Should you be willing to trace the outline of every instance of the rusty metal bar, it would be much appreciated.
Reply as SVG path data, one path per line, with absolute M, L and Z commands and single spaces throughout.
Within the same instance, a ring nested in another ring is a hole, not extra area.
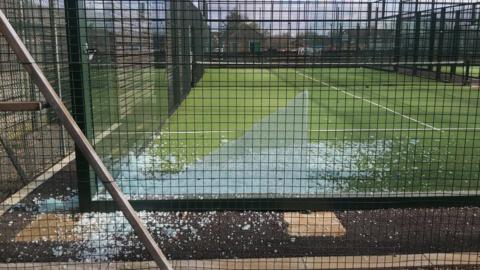
M 30 76 L 32 80 L 37 86 L 53 109 L 61 122 L 64 126 L 86 159 L 102 181 L 106 189 L 131 225 L 138 236 L 160 269 L 174 270 L 141 220 L 98 155 L 69 112 L 27 49 L 2 11 L 0 9 L 0 31 L 5 37 L 8 43 Z
M 39 111 L 41 110 L 46 107 L 41 102 L 37 102 L 33 101 L 32 102 L 28 101 L 24 102 L 18 101 L 20 102 L 0 102 L 0 111 L 7 112 L 12 112 L 33 111 Z
M 15 152 L 12 146 L 9 141 L 7 134 L 5 132 L 1 132 L 3 133 L 0 133 L 0 145 L 2 145 L 6 152 L 7 156 L 15 169 L 20 177 L 20 178 L 24 184 L 27 184 L 30 180 L 26 172 L 23 168 L 20 162 L 17 157 Z

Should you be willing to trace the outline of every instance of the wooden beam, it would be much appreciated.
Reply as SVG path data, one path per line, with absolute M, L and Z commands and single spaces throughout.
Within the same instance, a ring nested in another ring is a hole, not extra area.
M 417 268 L 439 268 L 451 266 L 471 268 L 477 266 L 479 261 L 480 255 L 478 252 L 460 252 L 456 253 L 431 253 L 360 256 L 334 256 L 312 257 L 253 258 L 231 259 L 182 260 L 173 260 L 172 263 L 176 270 L 194 270 L 217 269 L 242 270 L 256 270 L 260 269 L 271 270 L 291 270 L 295 269 L 310 270 L 333 269 L 383 269 L 387 268 L 392 269 Z M 123 269 L 153 269 L 156 263 L 152 261 L 118 261 L 116 262 L 93 263 L 89 262 L 56 262 L 34 263 L 0 263 L 0 270 L 17 269 L 29 270 L 40 269 L 63 270 L 81 270 L 102 269 L 106 270 Z
M 141 241 L 160 269 L 174 270 L 160 249 L 142 221 L 102 161 L 65 106 L 23 43 L 2 11 L 0 9 L 0 31 L 4 36 L 10 46 L 28 73 L 56 114 L 59 119 L 66 129 L 89 164 L 94 170 L 117 205 L 131 225 Z
M 18 203 L 37 188 L 60 171 L 72 161 L 75 159 L 75 153 L 73 152 L 67 156 L 33 180 L 27 185 L 20 190 L 9 197 L 0 203 L 0 217 L 6 212 L 13 206 Z
M 39 111 L 43 109 L 44 107 L 42 103 L 41 102 L 31 101 L 20 101 L 18 102 L 0 102 L 0 111 L 20 112 L 25 111 Z
M 20 190 L 9 197 L 0 203 L 0 217 L 13 206 L 22 200 L 37 188 L 63 169 L 74 160 L 76 159 L 75 151 L 71 153 L 44 172 L 33 180 L 27 185 Z M 109 128 L 100 134 L 95 137 L 94 143 L 98 143 L 102 141 L 105 137 L 109 136 L 112 132 L 119 128 L 122 125 L 119 123 L 115 123 Z

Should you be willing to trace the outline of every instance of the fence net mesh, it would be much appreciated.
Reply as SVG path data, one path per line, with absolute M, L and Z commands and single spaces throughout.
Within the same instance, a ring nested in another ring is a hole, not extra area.
M 207 0 L 0 0 L 3 11 L 110 171 L 176 269 L 235 269 L 476 268 L 479 263 L 480 211 L 478 205 L 480 177 L 480 4 L 472 0 L 444 1 L 417 1 L 383 0 L 373 1 Z M 0 269 L 156 269 L 154 264 L 123 215 L 114 208 L 112 200 L 47 104 L 35 111 L 4 110 L 5 103 L 44 102 L 44 98 L 0 34 Z

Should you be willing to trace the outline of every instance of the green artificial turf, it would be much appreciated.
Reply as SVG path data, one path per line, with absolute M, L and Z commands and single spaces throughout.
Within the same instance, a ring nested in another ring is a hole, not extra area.
M 301 91 L 309 91 L 310 100 L 310 141 L 339 145 L 354 142 L 383 142 L 389 145 L 389 152 L 383 155 L 364 157 L 373 160 L 376 165 L 371 169 L 370 177 L 351 180 L 346 189 L 358 192 L 383 191 L 408 191 L 417 192 L 476 189 L 479 182 L 480 158 L 478 153 L 479 143 L 474 136 L 474 129 L 479 127 L 480 119 L 478 110 L 479 92 L 467 86 L 463 87 L 421 78 L 363 68 L 339 68 L 291 69 L 282 68 L 278 69 L 208 69 L 202 80 L 192 91 L 177 111 L 171 116 L 154 143 L 150 153 L 168 161 L 158 169 L 168 172 L 179 171 L 232 140 L 238 139 L 256 123 L 284 106 Z
M 470 74 L 467 74 L 467 67 L 462 66 L 458 66 L 455 70 L 455 74 L 461 76 L 467 75 L 467 76 L 475 78 L 479 78 L 480 76 L 480 67 L 476 66 L 470 66 L 468 72 Z M 441 72 L 444 73 L 450 74 L 451 70 L 451 66 L 442 66 L 441 68 Z
M 266 69 L 208 69 L 200 82 L 190 93 L 188 97 L 171 117 L 163 128 L 155 143 L 153 154 L 159 156 L 168 161 L 173 158 L 176 162 L 168 162 L 160 169 L 168 171 L 180 171 L 187 165 L 199 159 L 217 149 L 223 144 L 240 137 L 256 123 L 287 104 L 300 90 L 283 81 L 276 75 Z
M 91 113 L 92 121 L 92 132 L 90 136 L 92 141 L 108 131 L 108 136 L 94 144 L 98 152 L 109 160 L 121 158 L 131 152 L 136 152 L 147 144 L 155 132 L 159 130 L 162 124 L 168 118 L 168 86 L 165 69 L 132 67 L 126 68 L 120 68 L 90 67 L 90 88 L 92 109 Z
M 256 124 L 284 107 L 301 92 L 307 91 L 309 99 L 309 142 L 341 147 L 373 144 L 387 150 L 377 154 L 365 154 L 358 167 L 368 172 L 368 177 L 351 177 L 341 191 L 354 192 L 421 192 L 467 190 L 477 190 L 480 182 L 480 141 L 475 137 L 480 127 L 480 92 L 468 86 L 460 86 L 427 79 L 365 68 L 256 69 L 244 68 L 208 68 L 201 81 L 194 87 L 178 109 L 167 120 L 167 85 L 164 70 L 153 69 L 133 71 L 141 74 L 132 85 L 132 89 L 145 89 L 144 83 L 155 81 L 154 91 L 138 92 L 127 91 L 118 85 L 113 87 L 105 80 L 95 93 L 94 118 L 97 130 L 103 130 L 116 121 L 122 123 L 121 127 L 96 147 L 103 150 L 104 155 L 122 156 L 146 146 L 148 154 L 161 160 L 154 169 L 164 173 L 173 173 L 181 171 L 232 141 L 240 138 Z M 121 105 L 130 108 L 125 118 L 120 119 Z M 155 134 L 152 142 L 145 141 L 146 134 Z M 348 161 L 348 150 L 338 159 Z M 111 100 L 123 96 L 118 106 Z
M 478 66 L 469 66 L 469 67 L 467 71 L 467 66 L 457 65 L 459 66 L 456 66 L 454 74 L 458 76 L 463 76 L 467 75 L 469 77 L 474 79 L 478 79 L 480 76 L 480 67 Z M 419 66 L 419 68 L 426 70 L 430 70 L 434 72 L 436 72 L 440 67 L 440 72 L 445 74 L 447 75 L 451 73 L 452 67 L 451 65 L 444 65 L 440 66 Z M 467 73 L 468 70 L 468 74 Z
M 387 155 L 374 157 L 376 165 L 370 179 L 359 179 L 350 183 L 349 187 L 356 191 L 407 191 L 416 192 L 466 190 L 474 190 L 478 188 L 480 167 L 479 142 L 473 129 L 479 128 L 480 116 L 478 105 L 480 100 L 479 91 L 466 86 L 460 86 L 409 76 L 360 68 L 361 69 L 332 69 L 328 70 L 316 69 L 304 71 L 311 77 L 323 83 L 316 82 L 318 89 L 310 95 L 317 106 L 312 106 L 312 130 L 333 130 L 331 131 L 311 131 L 311 139 L 332 141 L 340 144 L 350 140 L 359 141 L 379 140 L 392 143 L 391 150 Z

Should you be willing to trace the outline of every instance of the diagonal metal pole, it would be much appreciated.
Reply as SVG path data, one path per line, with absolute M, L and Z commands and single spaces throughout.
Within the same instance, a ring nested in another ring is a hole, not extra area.
M 28 184 L 29 180 L 30 180 L 27 174 L 20 163 L 20 162 L 17 158 L 15 152 L 9 142 L 8 136 L 7 136 L 6 132 L 2 131 L 0 134 L 0 145 L 2 145 L 6 152 L 7 156 L 15 169 L 20 177 L 21 181 L 25 184 Z
M 35 84 L 43 94 L 46 100 L 50 105 L 86 159 L 102 181 L 106 189 L 131 225 L 159 268 L 163 270 L 173 270 L 167 259 L 160 249 L 123 193 L 100 158 L 67 109 L 53 88 L 44 75 L 2 11 L 0 9 L 0 31 L 5 37 L 8 43 L 15 53 Z

